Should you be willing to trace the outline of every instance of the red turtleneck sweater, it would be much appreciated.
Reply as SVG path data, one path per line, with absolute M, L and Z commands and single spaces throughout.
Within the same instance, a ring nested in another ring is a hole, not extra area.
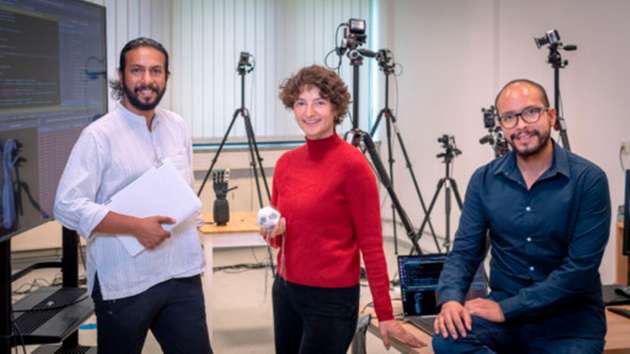
M 383 247 L 378 193 L 375 176 L 362 153 L 335 134 L 328 138 L 317 140 L 307 140 L 306 144 L 284 154 L 276 163 L 273 181 L 272 204 L 286 219 L 286 234 L 276 241 L 285 243 L 278 255 L 278 271 L 284 279 L 297 284 L 327 288 L 349 287 L 359 284 L 360 252 L 363 257 L 377 315 L 380 321 L 394 319 L 389 292 L 389 281 Z

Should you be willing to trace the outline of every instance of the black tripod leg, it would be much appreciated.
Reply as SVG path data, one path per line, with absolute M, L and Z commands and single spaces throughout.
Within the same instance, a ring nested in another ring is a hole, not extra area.
M 450 179 L 450 183 L 452 187 L 456 200 L 457 203 L 460 210 L 460 212 L 463 208 L 463 204 L 462 201 L 457 184 L 455 180 L 451 178 Z
M 386 109 L 382 109 L 379 113 L 376 120 L 369 133 L 371 138 L 373 139 L 377 129 L 378 129 L 378 127 L 382 118 L 386 111 Z
M 373 141 L 373 139 L 377 129 L 383 116 L 386 115 L 387 109 L 388 108 L 383 108 L 378 114 L 377 118 L 369 133 Z M 364 145 L 361 149 L 361 150 L 364 155 L 367 149 Z
M 391 182 L 392 188 L 394 188 L 394 173 L 393 166 L 395 161 L 393 156 L 393 152 L 391 134 L 391 123 L 390 119 L 386 119 L 386 137 L 388 152 L 388 159 L 389 175 Z M 391 204 L 392 214 L 392 226 L 394 241 L 394 254 L 398 255 L 398 242 L 396 209 L 393 203 Z M 387 109 L 384 114 L 388 117 L 392 114 Z
M 438 183 L 436 191 L 433 196 L 430 203 L 429 207 L 426 213 L 419 230 L 417 234 L 416 241 L 420 239 L 423 235 L 424 228 L 426 225 L 437 200 L 438 195 L 444 184 L 446 179 L 445 178 L 441 178 Z M 437 249 L 438 253 L 442 253 L 439 244 L 437 240 L 437 236 L 434 235 L 433 239 Z
M 246 122 L 246 128 L 248 131 L 248 136 L 250 137 L 260 174 L 262 178 L 263 184 L 265 188 L 266 195 L 269 201 L 271 200 L 271 195 L 267 180 L 264 169 L 262 163 L 263 159 L 260 154 L 255 136 L 255 133 L 249 115 L 247 115 Z
M 245 128 L 247 136 L 248 147 L 250 158 L 250 166 L 252 171 L 256 186 L 257 196 L 258 196 L 259 208 L 264 208 L 264 203 L 258 175 L 258 171 L 257 164 L 254 151 L 254 143 L 253 138 L 250 131 L 249 119 L 246 113 L 243 116 L 245 123 Z
M 445 248 L 445 252 L 448 253 L 450 249 L 451 237 L 450 228 L 451 206 L 451 188 L 449 185 L 449 181 L 448 179 L 446 184 L 445 182 L 445 223 L 446 221 L 445 228 L 445 235 L 443 244 Z
M 258 168 L 257 164 L 258 162 L 266 190 L 268 199 L 270 200 L 270 195 L 262 165 L 262 159 L 261 159 L 258 151 L 250 118 L 247 112 L 245 110 L 243 116 L 245 123 L 245 127 L 248 140 L 248 146 L 251 160 L 250 164 L 253 172 L 256 185 L 258 199 L 260 208 L 264 208 L 264 204 L 258 174 Z M 266 246 L 270 265 L 273 274 L 275 277 L 276 269 L 273 260 L 273 254 L 270 246 Z
M 218 149 L 205 176 L 201 185 L 196 196 L 200 196 L 207 181 L 214 167 L 225 144 L 238 115 L 242 112 L 242 109 L 237 109 L 234 113 L 231 121 L 226 132 L 223 137 Z
M 372 140 L 367 133 L 357 131 L 355 134 L 359 134 L 365 145 L 370 155 L 372 162 L 375 167 L 381 182 L 388 192 L 391 200 L 395 206 L 397 211 L 406 230 L 408 236 L 415 250 L 418 254 L 422 254 L 422 253 L 415 238 L 415 230 L 408 216 L 404 210 L 392 186 L 391 182 L 383 164 Z
M 405 145 L 398 127 L 394 116 L 392 116 L 392 122 L 397 139 L 401 148 L 402 153 L 405 161 L 406 166 L 409 171 L 416 193 L 421 204 L 422 209 L 425 215 L 425 216 L 429 214 L 423 197 L 420 190 L 418 182 Z M 430 232 L 434 239 L 437 237 L 431 221 L 430 216 L 427 220 Z

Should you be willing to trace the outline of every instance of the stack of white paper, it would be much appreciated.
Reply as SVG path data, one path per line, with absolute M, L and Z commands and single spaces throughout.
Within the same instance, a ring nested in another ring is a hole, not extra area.
M 185 180 L 169 160 L 165 159 L 161 166 L 152 168 L 114 195 L 108 205 L 111 211 L 122 214 L 138 217 L 146 217 L 160 215 L 174 218 L 177 223 L 170 225 L 164 224 L 163 228 L 170 231 L 188 219 L 201 209 L 202 203 Z M 118 239 L 122 242 L 129 253 L 134 257 L 145 249 L 133 235 L 118 235 Z

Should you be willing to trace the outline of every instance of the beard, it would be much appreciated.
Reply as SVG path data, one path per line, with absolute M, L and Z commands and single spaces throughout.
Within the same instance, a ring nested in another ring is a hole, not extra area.
M 122 83 L 122 87 L 124 95 L 132 106 L 141 111 L 150 111 L 154 109 L 160 102 L 164 94 L 166 89 L 166 84 L 161 91 L 158 86 L 154 84 L 144 85 L 140 85 L 132 89 L 129 88 L 123 78 Z M 139 92 L 145 89 L 148 89 L 152 91 L 156 94 L 156 98 L 152 101 L 146 102 L 142 102 L 139 97 Z
M 543 132 L 536 129 L 529 129 L 525 128 L 520 131 L 515 132 L 510 135 L 510 140 L 509 142 L 512 147 L 520 157 L 525 159 L 536 155 L 542 151 L 547 145 L 549 143 L 551 130 L 550 128 Z M 532 137 L 537 137 L 537 143 L 533 145 L 523 148 L 524 147 L 519 148 L 514 142 L 519 132 L 524 132 L 528 133 Z

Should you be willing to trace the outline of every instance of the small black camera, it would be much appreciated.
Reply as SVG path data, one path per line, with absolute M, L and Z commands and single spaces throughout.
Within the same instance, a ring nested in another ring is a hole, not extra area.
M 350 49 L 355 49 L 360 46 L 366 43 L 367 38 L 366 29 L 366 21 L 362 19 L 351 18 L 345 26 L 344 33 L 344 43 L 343 47 Z
M 495 127 L 497 122 L 498 114 L 495 106 L 491 106 L 487 109 L 483 108 L 481 109 L 483 116 L 484 127 L 487 129 L 491 129 Z
M 548 44 L 551 45 L 556 45 L 560 43 L 560 36 L 557 30 L 553 29 L 548 31 L 544 34 L 544 35 L 538 38 L 534 37 L 534 40 L 538 49 L 539 48 Z
M 237 72 L 242 73 L 247 73 L 251 72 L 254 68 L 253 57 L 253 55 L 247 52 L 240 52 L 239 60 L 237 64 Z
M 442 145 L 443 150 L 445 151 L 436 155 L 437 158 L 443 158 L 445 163 L 449 163 L 452 159 L 463 152 L 456 147 L 455 137 L 452 135 L 444 134 L 436 140 Z
M 348 27 L 351 34 L 358 35 L 364 35 L 366 31 L 366 21 L 362 19 L 358 19 L 350 18 L 348 22 Z
M 381 67 L 393 67 L 394 63 L 393 54 L 389 49 L 381 49 L 376 53 L 376 57 L 375 57 L 378 63 Z
M 444 134 L 440 137 L 438 137 L 437 141 L 442 144 L 445 145 L 449 145 L 449 144 L 451 140 L 451 136 L 447 135 L 448 134 Z

